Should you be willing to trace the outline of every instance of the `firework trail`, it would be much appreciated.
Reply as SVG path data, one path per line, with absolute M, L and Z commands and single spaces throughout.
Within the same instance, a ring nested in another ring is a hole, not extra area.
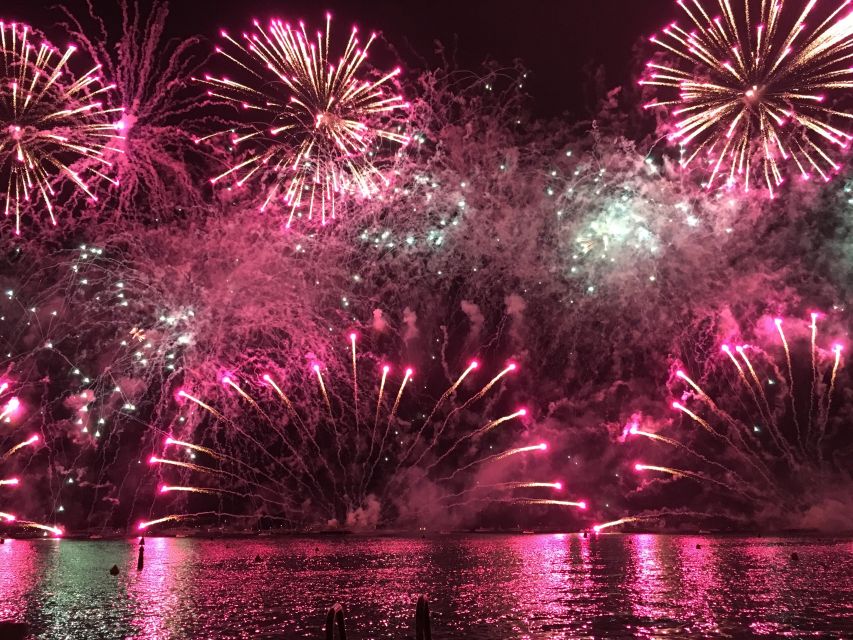
M 325 29 L 312 40 L 302 22 L 297 27 L 272 19 L 265 28 L 255 21 L 253 31 L 236 40 L 223 30 L 224 47 L 216 50 L 244 80 L 206 75 L 202 81 L 210 87 L 210 96 L 235 106 L 248 124 L 226 132 L 230 147 L 243 152 L 231 167 L 210 180 L 215 184 L 229 177 L 239 186 L 256 179 L 264 192 L 261 212 L 276 200 L 286 207 L 288 228 L 296 217 L 323 224 L 336 217 L 346 203 L 344 196 L 372 197 L 388 186 L 389 180 L 382 170 L 383 160 L 394 154 L 387 145 L 406 145 L 410 138 L 403 132 L 408 105 L 394 88 L 400 69 L 376 75 L 366 62 L 375 34 L 362 43 L 355 27 L 338 60 L 331 51 L 331 16 L 327 14 Z M 216 139 L 217 134 L 205 138 Z
M 299 527 L 358 525 L 358 515 L 381 503 L 369 524 L 373 527 L 396 518 L 394 500 L 385 500 L 389 486 L 406 487 L 402 475 L 415 469 L 442 490 L 444 499 L 465 494 L 471 476 L 464 471 L 545 449 L 542 445 L 519 447 L 494 455 L 477 454 L 473 460 L 447 474 L 443 456 L 457 445 L 458 439 L 433 442 L 409 415 L 417 412 L 421 401 L 412 394 L 414 371 L 406 367 L 398 373 L 369 352 L 356 352 L 356 367 L 352 367 L 353 342 L 350 337 L 347 350 L 329 364 L 309 363 L 300 374 L 269 363 L 264 371 L 246 366 L 222 379 L 217 397 L 199 397 L 182 389 L 175 394 L 179 402 L 169 428 L 164 453 L 151 456 L 150 461 L 166 474 L 165 465 L 183 474 L 181 482 L 162 483 L 160 493 L 218 495 L 227 504 L 229 495 L 249 496 L 246 501 L 255 507 L 258 519 L 273 515 Z M 486 422 L 487 428 L 473 426 L 457 412 L 452 420 L 440 422 L 448 431 L 478 438 L 523 414 L 516 412 Z M 449 401 L 446 391 L 420 419 L 453 413 L 460 406 L 474 404 L 497 385 L 493 378 L 484 394 L 481 389 L 462 399 Z M 478 487 L 500 501 L 500 493 L 512 490 L 559 489 L 560 483 L 517 481 Z M 425 464 L 396 465 L 413 449 Z M 198 474 L 208 479 L 203 485 L 186 481 Z M 383 391 L 387 385 L 397 390 L 393 397 Z M 379 423 L 383 429 L 358 427 Z M 353 371 L 358 388 L 352 386 Z M 452 383 L 460 394 L 460 384 Z
M 71 59 L 77 48 L 72 44 L 63 52 L 56 49 L 39 33 L 27 25 L 0 21 L 0 51 L 2 58 L 0 69 L 0 185 L 4 215 L 15 219 L 15 233 L 20 235 L 22 215 L 39 202 L 43 205 L 53 225 L 57 224 L 55 206 L 62 192 L 60 182 L 68 182 L 91 200 L 97 200 L 96 188 L 103 181 L 115 183 L 109 154 L 120 152 L 115 123 L 121 118 L 121 108 L 107 108 L 112 85 L 104 85 L 99 64 L 76 76 Z
M 654 513 L 642 515 L 625 517 L 612 521 L 594 525 L 592 529 L 594 533 L 599 533 L 608 529 L 625 524 L 630 524 L 636 522 L 641 522 L 659 520 L 672 517 L 676 518 L 680 520 L 684 518 L 697 518 L 697 519 L 718 517 L 714 514 L 682 510 L 672 510 L 664 509 Z
M 490 462 L 496 462 L 520 454 L 536 451 L 546 451 L 548 447 L 547 443 L 540 443 L 540 444 L 521 447 L 511 449 L 479 459 L 473 461 L 454 470 L 450 475 L 440 479 L 442 481 L 452 480 L 457 475 L 473 467 Z
M 9 527 L 21 527 L 41 530 L 56 537 L 61 537 L 64 532 L 62 528 L 52 525 L 46 525 L 22 519 L 9 513 L 0 512 L 0 518 Z M 6 463 L 14 457 L 22 455 L 22 451 L 28 448 L 37 449 L 42 437 L 34 433 L 26 439 L 18 442 L 7 450 L 0 458 L 0 463 Z M 16 419 L 24 412 L 18 397 L 14 397 L 6 403 L 5 418 L 4 422 L 11 423 L 11 427 L 16 431 L 25 425 L 18 425 Z M 6 492 L 11 489 L 16 491 L 22 483 L 21 479 L 17 477 L 4 478 L 0 477 L 0 505 L 6 501 Z M 0 385 L 0 400 L 4 392 L 14 385 L 4 380 Z M 9 430 L 9 424 L 5 424 L 3 430 Z M 11 400 L 15 400 L 11 409 L 9 407 Z
M 850 463 L 840 456 L 846 436 L 838 426 L 840 418 L 832 422 L 831 412 L 842 367 L 842 346 L 837 344 L 825 351 L 819 346 L 816 318 L 813 314 L 811 323 L 794 344 L 782 329 L 782 319 L 774 319 L 775 330 L 768 334 L 779 338 L 778 351 L 786 366 L 779 366 L 774 355 L 753 345 L 741 345 L 723 350 L 730 375 L 706 375 L 707 384 L 700 385 L 680 369 L 674 379 L 687 386 L 681 389 L 681 402 L 673 402 L 673 408 L 703 430 L 683 435 L 662 435 L 632 426 L 628 433 L 673 446 L 691 456 L 691 467 L 635 463 L 635 470 L 658 472 L 724 490 L 752 512 L 753 517 L 794 526 L 810 522 L 807 514 L 818 511 L 837 489 L 851 480 Z M 808 356 L 799 363 L 793 349 L 808 345 Z M 713 440 L 703 440 L 702 432 L 710 434 Z
M 853 16 L 848 1 L 835 2 L 828 14 L 817 15 L 828 4 L 814 0 L 760 1 L 760 8 L 755 0 L 682 0 L 677 3 L 686 14 L 688 26 L 673 22 L 651 39 L 666 55 L 649 63 L 642 84 L 659 88 L 668 97 L 645 104 L 646 108 L 664 107 L 672 113 L 673 127 L 668 139 L 682 145 L 682 167 L 704 162 L 708 169 L 707 188 L 738 185 L 747 192 L 758 182 L 764 182 L 772 197 L 785 179 L 788 164 L 806 181 L 816 174 L 826 181 L 841 168 L 832 155 L 848 148 L 853 137 L 845 131 L 853 115 L 833 107 L 833 102 L 853 89 L 853 69 L 850 65 L 850 54 L 853 43 Z

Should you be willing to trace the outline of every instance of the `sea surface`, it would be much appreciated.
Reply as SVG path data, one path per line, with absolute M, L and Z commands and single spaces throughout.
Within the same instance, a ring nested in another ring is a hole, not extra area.
M 348 639 L 413 638 L 415 602 L 419 594 L 427 594 L 431 602 L 433 635 L 437 640 L 597 638 L 853 638 L 853 539 L 765 538 L 610 534 L 586 537 L 575 535 L 447 535 L 421 538 L 356 536 L 223 540 L 146 538 L 144 570 L 137 572 L 137 541 L 7 540 L 0 548 L 0 620 L 28 621 L 35 637 L 55 639 L 266 638 L 322 638 L 326 609 L 337 601 L 345 606 Z M 114 563 L 121 570 L 117 577 L 108 572 Z

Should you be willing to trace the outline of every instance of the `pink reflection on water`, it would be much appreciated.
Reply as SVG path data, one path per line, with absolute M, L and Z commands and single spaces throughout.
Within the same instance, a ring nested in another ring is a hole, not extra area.
M 127 595 L 132 604 L 133 616 L 130 623 L 138 632 L 134 637 L 143 640 L 155 640 L 178 636 L 187 621 L 181 619 L 184 608 L 182 601 L 187 596 L 184 585 L 194 583 L 199 559 L 197 555 L 198 545 L 191 540 L 170 538 L 146 538 L 144 548 L 144 566 L 141 571 L 137 571 L 138 551 L 138 538 L 128 541 L 132 546 L 128 554 L 125 571 L 130 578 L 127 587 Z
M 37 549 L 28 541 L 22 541 L 7 539 L 0 546 L 0 595 L 0 620 L 23 620 L 25 616 L 29 600 L 27 596 L 35 589 L 40 577 Z
M 632 595 L 631 608 L 634 615 L 640 619 L 640 626 L 645 621 L 657 620 L 668 613 L 670 603 L 675 595 L 674 580 L 662 556 L 662 537 L 646 534 L 633 536 L 625 540 L 630 546 L 629 587 Z
M 700 628 L 703 634 L 715 634 L 721 632 L 718 621 L 719 601 L 724 586 L 720 573 L 720 564 L 717 541 L 711 537 L 678 537 L 675 542 L 678 546 L 677 551 L 679 558 L 677 564 L 680 574 L 680 582 L 679 589 L 684 598 L 683 605 L 692 611 L 697 622 L 696 626 Z

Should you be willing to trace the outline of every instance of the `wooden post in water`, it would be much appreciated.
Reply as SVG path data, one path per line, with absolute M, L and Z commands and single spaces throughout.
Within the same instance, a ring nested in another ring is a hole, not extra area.
M 418 599 L 417 603 L 415 623 L 415 640 L 431 640 L 431 631 L 430 618 L 429 601 L 427 595 L 421 595 Z
M 144 546 L 140 546 L 138 552 L 137 571 L 141 571 L 144 566 L 144 550 L 145 550 Z
M 329 610 L 327 614 L 325 640 L 335 640 L 335 627 L 338 631 L 337 640 L 346 640 L 346 634 L 344 618 L 344 611 L 342 605 L 335 603 Z

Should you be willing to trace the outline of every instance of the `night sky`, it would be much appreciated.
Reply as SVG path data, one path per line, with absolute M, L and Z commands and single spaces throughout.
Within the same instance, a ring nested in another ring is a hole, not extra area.
M 276 16 L 306 20 L 309 24 L 319 24 L 326 10 L 332 11 L 336 29 L 342 30 L 352 24 L 382 32 L 391 45 L 395 47 L 409 71 L 435 65 L 434 43 L 439 40 L 450 52 L 455 48 L 460 69 L 478 69 L 481 62 L 489 58 L 508 64 L 519 58 L 531 71 L 529 90 L 535 115 L 556 116 L 566 112 L 581 119 L 589 116 L 594 105 L 587 99 L 585 89 L 590 71 L 604 65 L 607 88 L 631 82 L 633 51 L 672 14 L 672 0 L 535 0 L 528 3 L 502 0 L 492 2 L 439 0 L 426 2 L 374 0 L 315 2 L 303 0 L 289 2 L 212 0 L 202 3 L 178 0 L 171 3 L 172 17 L 169 27 L 177 37 L 200 35 L 216 40 L 219 28 L 235 30 L 257 18 Z M 50 32 L 49 23 L 56 15 L 54 1 L 40 3 L 23 0 L 8 0 L 3 7 L 4 17 L 27 20 Z M 100 10 L 107 12 L 111 3 L 95 3 Z M 73 0 L 64 4 L 72 9 L 81 4 Z

